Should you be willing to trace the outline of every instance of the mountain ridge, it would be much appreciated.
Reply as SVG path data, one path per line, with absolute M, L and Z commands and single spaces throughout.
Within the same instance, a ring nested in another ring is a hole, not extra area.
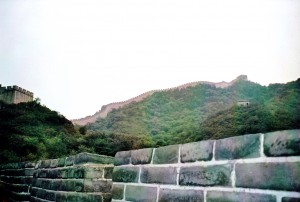
M 87 116 L 83 118 L 71 120 L 73 124 L 81 126 L 87 125 L 87 124 L 96 122 L 96 121 L 99 117 L 104 118 L 106 117 L 108 113 L 112 111 L 114 109 L 118 109 L 123 107 L 133 102 L 137 102 L 141 101 L 150 96 L 154 93 L 157 92 L 161 92 L 173 90 L 180 90 L 188 87 L 192 87 L 197 85 L 200 84 L 206 84 L 214 86 L 217 88 L 226 88 L 232 85 L 236 82 L 242 80 L 248 80 L 247 75 L 241 75 L 229 82 L 221 81 L 223 82 L 217 82 L 201 81 L 191 82 L 174 87 L 165 89 L 156 90 L 152 90 L 144 93 L 137 96 L 124 101 L 110 103 L 106 105 L 103 105 L 99 111 L 98 111 L 93 115 Z

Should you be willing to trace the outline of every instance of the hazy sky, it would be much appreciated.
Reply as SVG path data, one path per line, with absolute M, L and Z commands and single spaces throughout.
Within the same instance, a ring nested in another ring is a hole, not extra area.
M 241 74 L 247 74 L 249 80 L 265 85 L 272 83 L 283 83 L 300 78 L 300 0 L 294 0 L 186 0 L 0 0 L 0 85 L 18 85 L 35 93 L 46 106 L 63 114 L 68 118 L 78 118 L 93 114 L 100 109 L 102 105 L 131 98 L 149 90 L 167 88 L 194 81 L 230 81 Z

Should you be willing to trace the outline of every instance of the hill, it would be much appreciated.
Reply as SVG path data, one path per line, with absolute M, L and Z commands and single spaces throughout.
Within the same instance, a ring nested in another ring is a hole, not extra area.
M 80 146 L 80 135 L 76 131 L 72 123 L 63 116 L 54 111 L 51 110 L 44 106 L 41 105 L 36 101 L 16 104 L 6 104 L 1 101 L 0 106 L 0 163 L 6 162 L 23 161 L 51 158 L 55 158 L 77 152 Z
M 272 84 L 268 86 L 262 86 L 256 83 L 244 79 L 240 79 L 224 88 L 219 88 L 213 85 L 201 83 L 183 88 L 178 88 L 165 91 L 156 92 L 139 102 L 133 102 L 121 108 L 114 109 L 104 118 L 100 118 L 94 123 L 88 124 L 86 127 L 88 131 L 101 132 L 113 134 L 124 134 L 150 137 L 156 146 L 187 142 L 215 137 L 220 138 L 231 135 L 239 135 L 247 133 L 269 131 L 281 129 L 299 128 L 300 94 L 300 79 L 286 84 Z M 245 109 L 240 109 L 235 105 L 239 99 L 245 99 L 250 101 L 250 107 Z M 230 132 L 222 133 L 227 127 L 226 122 L 235 121 L 233 125 L 239 125 L 240 129 L 236 128 Z M 230 114 L 236 119 L 227 119 Z M 209 123 L 214 130 L 208 130 Z M 252 129 L 254 123 L 257 130 Z
M 167 89 L 158 90 L 154 90 L 147 92 L 135 97 L 125 101 L 112 103 L 102 106 L 101 110 L 100 110 L 93 115 L 85 117 L 80 119 L 75 119 L 71 121 L 76 125 L 80 125 L 82 126 L 87 124 L 96 122 L 98 118 L 106 118 L 107 114 L 112 111 L 112 110 L 121 108 L 131 103 L 135 102 L 139 102 L 145 99 L 150 96 L 154 93 L 159 92 L 164 92 L 172 90 L 181 90 L 186 88 L 195 86 L 199 84 L 206 84 L 217 87 L 218 88 L 225 88 L 232 85 L 233 84 L 237 81 L 242 80 L 247 80 L 247 76 L 245 75 L 241 75 L 238 77 L 230 82 L 221 82 L 213 83 L 215 82 L 204 81 L 192 82 L 175 87 Z

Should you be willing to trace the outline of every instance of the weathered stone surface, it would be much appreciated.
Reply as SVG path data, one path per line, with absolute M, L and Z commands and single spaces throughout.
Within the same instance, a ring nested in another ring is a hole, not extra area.
M 58 192 L 56 195 L 56 202 L 64 202 L 68 201 L 77 202 L 87 201 L 92 202 L 102 202 L 102 194 L 98 193 L 88 194 L 69 192 Z
M 236 164 L 236 187 L 255 188 L 264 189 L 279 190 L 296 191 L 300 191 L 300 162 L 286 162 L 282 163 L 262 163 Z
M 42 160 L 39 166 L 39 168 L 49 168 L 50 166 L 51 160 Z
M 131 151 L 120 151 L 122 152 L 117 152 L 114 159 L 114 164 L 115 166 L 122 165 L 130 164 L 131 162 Z
M 171 184 L 176 184 L 177 174 L 177 168 L 173 167 L 143 167 L 141 173 L 141 182 L 146 183 L 152 183 Z
M 70 157 L 66 157 L 65 162 L 65 166 L 73 166 L 75 160 L 75 156 L 68 156 Z
M 56 166 L 60 167 L 64 167 L 65 166 L 65 162 L 66 158 L 59 158 L 58 161 L 58 165 Z
M 246 135 L 234 137 L 218 140 L 216 142 L 215 152 L 215 156 L 216 160 L 232 159 L 251 158 L 259 157 L 260 155 L 260 135 L 258 134 L 254 134 L 250 135 Z
M 104 173 L 104 169 L 101 167 L 85 167 L 84 170 L 84 178 L 88 179 L 97 178 L 102 178 Z
M 264 136 L 264 152 L 266 156 L 290 156 L 294 155 L 295 156 L 300 155 L 300 130 L 284 130 L 286 131 L 281 131 L 266 133 Z
M 112 189 L 112 198 L 115 199 L 119 199 L 119 200 L 123 199 L 124 191 L 124 185 L 117 184 L 113 184 Z
M 52 159 L 50 163 L 50 168 L 56 168 L 58 165 L 58 159 Z
M 103 164 L 113 164 L 114 158 L 112 157 L 101 155 L 88 153 L 84 152 L 84 153 L 77 154 L 75 157 L 74 164 L 76 165 L 88 163 Z
M 212 153 L 213 147 L 213 141 L 200 141 L 202 142 L 197 142 L 185 144 L 182 145 L 181 148 L 180 156 L 182 164 L 183 163 L 187 162 L 204 161 L 211 160 L 213 155 L 213 151 Z
M 139 168 L 137 167 L 115 167 L 113 171 L 112 181 L 113 180 L 115 182 L 138 182 L 139 172 Z
M 289 197 L 283 197 L 282 200 L 282 202 L 300 202 L 300 196 L 299 198 Z
M 125 198 L 127 201 L 140 202 L 154 202 L 156 201 L 157 193 L 157 188 L 155 187 L 137 186 L 127 185 L 125 193 Z
M 156 149 L 154 153 L 153 163 L 156 164 L 165 164 L 178 163 L 179 147 L 179 145 L 172 145 L 168 146 L 162 147 Z
M 112 185 L 112 181 L 104 180 L 89 179 L 85 179 L 84 182 L 84 192 L 101 192 L 106 193 L 110 192 Z
M 131 158 L 132 164 L 136 165 L 139 164 L 149 164 L 151 161 L 152 156 L 153 148 L 148 148 L 146 149 L 132 150 L 131 153 Z
M 203 191 L 197 190 L 176 189 L 171 189 L 161 188 L 159 192 L 159 197 L 158 201 L 161 202 L 200 202 L 204 201 Z
M 54 201 L 55 201 L 55 197 L 56 198 L 55 192 L 47 190 L 44 197 L 45 200 Z
M 240 192 L 230 192 L 212 191 L 208 191 L 207 194 L 207 202 L 242 202 L 240 201 L 247 202 L 271 202 L 276 202 L 276 196 L 272 195 L 264 194 L 252 193 Z
M 113 169 L 115 167 L 112 166 L 110 167 L 105 167 L 104 170 L 104 178 L 107 179 L 112 179 Z
M 201 186 L 231 186 L 231 177 L 230 179 L 232 169 L 231 165 L 217 165 L 213 166 L 201 167 L 197 166 L 187 167 L 183 167 L 180 169 L 179 182 L 180 185 Z

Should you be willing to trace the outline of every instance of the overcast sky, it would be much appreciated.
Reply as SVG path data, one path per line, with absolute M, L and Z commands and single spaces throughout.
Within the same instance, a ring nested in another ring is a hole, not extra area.
M 283 83 L 300 78 L 300 0 L 209 0 L 205 1 L 197 0 L 7 0 L 0 0 L 0 85 L 17 85 L 31 91 L 48 107 L 59 112 L 69 118 L 79 118 L 93 114 L 106 104 L 113 102 L 126 100 L 149 90 L 167 88 L 194 81 L 230 81 L 242 74 L 247 74 L 249 80 L 265 85 L 272 83 Z

